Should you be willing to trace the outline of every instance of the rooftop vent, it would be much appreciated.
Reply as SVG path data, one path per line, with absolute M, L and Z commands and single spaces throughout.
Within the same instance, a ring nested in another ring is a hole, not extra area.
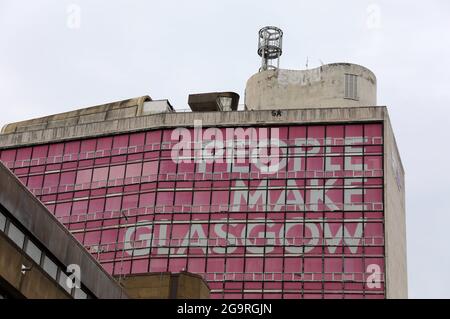
M 174 110 L 172 106 L 168 100 L 153 100 L 151 101 L 147 101 L 143 103 L 140 116 L 141 115 L 146 115 L 162 113 L 167 113 L 174 112 Z
M 188 103 L 190 107 L 193 112 L 203 112 L 226 111 L 236 111 L 238 107 L 239 99 L 239 94 L 232 92 L 213 92 L 211 93 L 190 94 L 188 98 Z

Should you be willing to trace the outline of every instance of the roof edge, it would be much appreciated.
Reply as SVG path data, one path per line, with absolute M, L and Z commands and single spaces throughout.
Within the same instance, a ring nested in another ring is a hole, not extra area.
M 64 121 L 73 120 L 73 123 L 80 123 L 80 118 L 110 111 L 132 107 L 134 106 L 141 107 L 144 102 L 151 101 L 153 100 L 148 94 L 143 96 L 107 103 L 97 105 L 78 109 L 71 111 L 64 112 L 42 117 L 5 124 L 1 129 L 0 134 L 5 134 L 17 132 L 19 128 L 44 128 L 50 123 L 60 121 Z
M 82 139 L 142 131 L 152 129 L 160 129 L 182 127 L 192 127 L 195 120 L 201 120 L 204 127 L 215 127 L 238 126 L 247 127 L 253 125 L 257 126 L 320 123 L 335 123 L 372 121 L 384 121 L 386 106 L 362 106 L 360 107 L 324 108 L 268 110 L 235 111 L 227 112 L 177 112 L 152 114 L 104 121 L 30 131 L 0 134 L 0 149 L 28 146 L 42 144 L 59 142 L 78 139 Z

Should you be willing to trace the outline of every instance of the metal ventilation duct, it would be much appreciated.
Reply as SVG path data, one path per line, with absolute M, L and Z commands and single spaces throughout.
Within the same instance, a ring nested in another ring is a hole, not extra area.
M 213 92 L 209 93 L 190 94 L 188 98 L 188 103 L 190 107 L 193 112 L 203 112 L 226 111 L 236 111 L 238 107 L 239 99 L 240 98 L 238 94 L 233 92 Z

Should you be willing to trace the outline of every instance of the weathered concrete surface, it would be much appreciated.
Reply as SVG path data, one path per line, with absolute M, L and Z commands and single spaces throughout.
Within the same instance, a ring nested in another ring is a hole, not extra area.
M 221 127 L 228 126 L 275 125 L 346 122 L 365 121 L 383 121 L 386 107 L 375 106 L 365 107 L 296 109 L 282 110 L 280 114 L 274 114 L 271 110 L 228 112 L 198 112 L 176 113 L 164 113 L 111 120 L 53 128 L 49 128 L 31 131 L 0 134 L 0 148 L 13 147 L 82 138 L 129 132 L 152 129 L 178 127 L 192 127 L 195 120 L 201 120 L 204 127 L 211 126 Z
M 209 299 L 210 290 L 206 282 L 201 276 L 187 272 L 184 272 L 173 274 L 166 272 L 155 273 L 131 275 L 121 278 L 121 283 L 130 297 L 136 299 Z
M 151 274 L 128 275 L 125 277 L 120 279 L 121 284 L 129 296 L 134 299 L 169 299 L 170 295 L 171 285 L 170 286 L 171 274 L 169 273 L 153 273 Z
M 72 298 L 56 281 L 52 279 L 39 267 L 33 267 L 23 275 L 21 272 L 22 265 L 29 267 L 33 265 L 33 261 L 13 244 L 10 241 L 3 232 L 0 232 L 0 279 L 8 284 L 11 294 L 16 297 L 31 299 L 67 299 Z
M 168 100 L 164 100 L 158 100 L 146 101 L 141 105 L 143 106 L 138 108 L 137 115 L 145 115 L 156 114 L 161 113 L 174 112 L 174 110 L 172 106 Z
M 186 272 L 181 272 L 183 273 L 175 274 L 175 276 L 178 276 L 177 284 L 177 288 L 175 296 L 176 299 L 208 299 L 210 294 L 210 289 L 206 282 L 201 276 Z
M 405 198 L 405 174 L 387 111 L 386 110 L 384 122 L 384 149 L 384 170 L 385 174 L 384 183 L 385 217 L 385 226 L 386 284 L 387 299 L 408 298 L 407 270 L 406 223 Z
M 245 105 L 248 110 L 255 110 L 303 108 L 311 108 L 365 106 L 376 105 L 376 77 L 371 71 L 364 67 L 358 65 L 347 63 L 336 63 L 324 65 L 318 68 L 309 70 L 289 70 L 281 69 L 259 72 L 252 76 L 247 82 L 245 93 Z M 358 94 L 357 99 L 350 99 L 345 97 L 345 74 L 352 74 L 358 76 L 357 85 L 357 90 Z
M 26 229 L 64 265 L 76 264 L 80 266 L 81 272 L 81 282 L 98 298 L 127 298 L 126 294 L 113 277 L 109 275 L 95 259 L 78 241 L 46 208 L 16 177 L 13 173 L 0 162 L 0 202 L 3 207 L 12 214 L 15 219 Z
M 7 133 L 22 132 L 50 128 L 70 126 L 82 124 L 93 123 L 108 120 L 113 120 L 122 118 L 133 117 L 141 113 L 144 102 L 151 101 L 150 96 L 143 96 L 141 97 L 94 106 L 44 117 L 8 124 L 2 128 L 1 133 Z

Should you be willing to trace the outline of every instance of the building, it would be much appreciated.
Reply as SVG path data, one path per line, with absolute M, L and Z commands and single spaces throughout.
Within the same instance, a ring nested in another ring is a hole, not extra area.
M 264 53 L 261 70 L 247 81 L 244 110 L 238 110 L 238 95 L 230 91 L 190 95 L 189 104 L 194 112 L 177 112 L 167 100 L 155 101 L 146 96 L 6 125 L 0 136 L 0 159 L 97 260 L 108 273 L 119 278 L 158 272 L 177 273 L 187 271 L 199 275 L 207 281 L 213 298 L 407 298 L 404 174 L 386 106 L 376 106 L 376 77 L 371 71 L 361 66 L 345 63 L 324 65 L 317 69 L 300 71 L 272 68 Z
M 166 272 L 114 277 L 107 273 L 94 257 L 71 234 L 39 200 L 0 162 L 0 299 L 11 298 L 42 299 L 124 299 L 132 298 L 185 299 L 204 299 L 209 297 L 209 288 L 204 279 L 197 275 L 186 272 L 172 274 Z
M 114 278 L 105 271 L 95 259 L 46 208 L 43 204 L 34 197 L 27 188 L 0 162 L 0 298 L 39 298 L 67 299 L 108 298 L 125 299 L 129 297 Z M 81 277 L 79 269 L 83 269 Z

